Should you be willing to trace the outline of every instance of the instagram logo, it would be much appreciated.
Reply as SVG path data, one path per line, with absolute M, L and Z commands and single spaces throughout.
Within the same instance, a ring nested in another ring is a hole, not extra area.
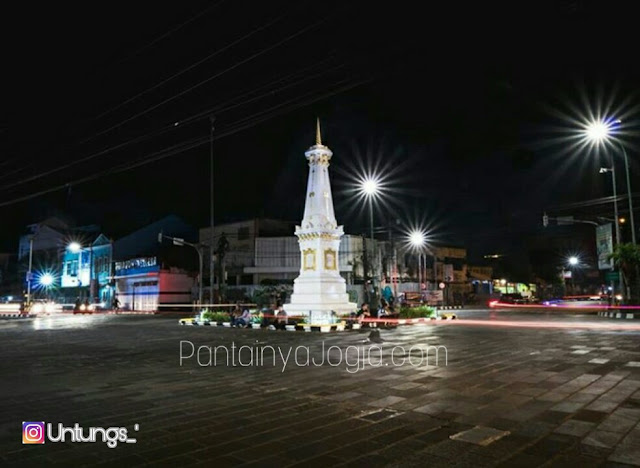
M 45 444 L 45 422 L 22 422 L 22 436 L 23 444 Z

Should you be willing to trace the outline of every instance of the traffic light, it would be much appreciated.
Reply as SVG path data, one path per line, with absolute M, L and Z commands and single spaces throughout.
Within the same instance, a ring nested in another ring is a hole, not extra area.
M 545 212 L 543 215 L 543 226 L 546 227 L 548 226 L 548 221 L 549 219 L 547 214 Z
M 158 242 L 161 243 L 162 243 L 163 234 L 161 230 L 158 234 Z

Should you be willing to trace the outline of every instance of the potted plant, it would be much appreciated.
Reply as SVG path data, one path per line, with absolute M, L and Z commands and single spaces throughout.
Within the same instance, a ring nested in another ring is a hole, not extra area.
M 257 315 L 252 315 L 251 318 L 251 327 L 255 329 L 257 329 L 261 328 L 261 326 L 263 319 L 263 315 L 264 314 L 260 313 Z
M 406 320 L 402 323 L 411 322 L 418 322 L 423 320 L 421 319 L 429 319 L 435 317 L 435 312 L 434 308 L 424 305 L 413 307 L 401 307 L 399 315 L 400 320 Z

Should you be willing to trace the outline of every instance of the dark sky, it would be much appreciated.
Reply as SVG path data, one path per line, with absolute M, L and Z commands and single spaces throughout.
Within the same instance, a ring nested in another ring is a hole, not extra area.
M 492 3 L 446 2 L 447 6 L 433 6 L 431 2 L 277 1 L 264 2 L 223 0 L 210 2 L 142 2 L 4 7 L 4 25 L 0 171 L 0 250 L 14 251 L 25 224 L 57 212 L 68 212 L 81 223 L 99 223 L 107 234 L 115 237 L 172 212 L 199 227 L 208 223 L 209 114 L 215 114 L 215 209 L 217 222 L 259 215 L 300 220 L 307 174 L 304 151 L 313 144 L 315 117 L 321 117 L 324 142 L 335 152 L 332 164 L 337 217 L 349 233 L 367 230 L 367 213 L 343 193 L 358 167 L 377 165 L 387 180 L 389 205 L 376 210 L 378 224 L 395 218 L 426 223 L 439 241 L 464 243 L 477 254 L 501 247 L 539 229 L 542 211 L 552 205 L 611 195 L 608 180 L 596 172 L 600 161 L 567 150 L 568 144 L 552 141 L 556 127 L 573 125 L 554 114 L 557 109 L 577 118 L 587 108 L 611 102 L 611 109 L 633 120 L 640 74 L 632 2 L 529 1 Z M 637 149 L 629 138 L 633 175 L 638 180 Z

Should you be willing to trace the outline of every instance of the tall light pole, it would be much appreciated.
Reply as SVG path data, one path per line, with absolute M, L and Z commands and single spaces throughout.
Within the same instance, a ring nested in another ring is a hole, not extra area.
M 30 245 L 29 254 L 29 262 L 27 276 L 27 306 L 29 306 L 31 301 L 31 292 L 32 272 L 33 250 L 33 243 L 35 234 L 30 236 L 29 245 Z
M 632 237 L 633 244 L 636 244 L 636 236 L 634 218 L 632 196 L 628 158 L 625 148 L 622 142 L 613 138 L 611 134 L 614 126 L 621 124 L 621 119 L 615 120 L 597 120 L 590 123 L 586 126 L 585 135 L 588 140 L 595 144 L 599 144 L 607 142 L 618 146 L 623 156 L 625 163 L 628 202 L 629 206 Z M 616 214 L 616 225 L 618 222 L 618 217 Z M 614 166 L 612 155 L 612 167 Z
M 571 274 L 571 276 L 572 294 L 575 295 L 575 270 L 574 268 L 578 265 L 579 261 L 579 260 L 576 256 L 572 256 L 568 258 L 568 263 L 570 268 Z
M 409 233 L 409 242 L 414 250 L 418 251 L 418 273 L 419 291 L 422 298 L 422 268 L 421 261 L 423 250 L 426 244 L 426 236 L 424 232 L 417 230 L 415 230 Z
M 94 258 L 93 253 L 92 244 L 90 244 L 88 249 L 89 253 L 89 286 L 88 290 L 89 294 L 89 302 L 94 304 L 95 300 L 95 295 L 93 279 L 93 270 Z M 67 248 L 71 253 L 79 254 L 79 258 L 78 263 L 81 267 L 82 251 L 87 250 L 78 242 L 74 241 L 67 244 Z
M 209 247 L 209 261 L 210 283 L 210 303 L 213 304 L 214 280 L 214 254 L 213 256 L 214 248 L 214 167 L 213 144 L 213 140 L 215 116 L 211 116 L 210 119 L 210 212 Z
M 614 204 L 614 215 L 615 225 L 616 245 L 620 245 L 620 238 L 619 217 L 617 201 L 617 189 L 616 182 L 615 167 L 613 159 L 611 162 L 612 164 L 611 168 L 600 168 L 600 173 L 611 173 L 612 177 L 613 194 Z
M 627 154 L 623 144 L 619 141 L 619 145 L 624 157 L 625 162 L 626 176 L 628 195 L 628 200 L 630 216 L 630 224 L 632 236 L 632 240 L 633 244 L 636 244 L 636 234 L 634 220 L 634 213 L 633 208 L 631 187 L 629 166 Z
M 374 243 L 373 200 L 378 191 L 379 185 L 378 181 L 373 178 L 368 178 L 361 182 L 360 190 L 368 200 L 370 220 L 370 237 L 372 252 L 374 255 L 371 256 L 372 273 L 372 286 L 375 292 L 375 282 L 374 257 L 375 254 Z

